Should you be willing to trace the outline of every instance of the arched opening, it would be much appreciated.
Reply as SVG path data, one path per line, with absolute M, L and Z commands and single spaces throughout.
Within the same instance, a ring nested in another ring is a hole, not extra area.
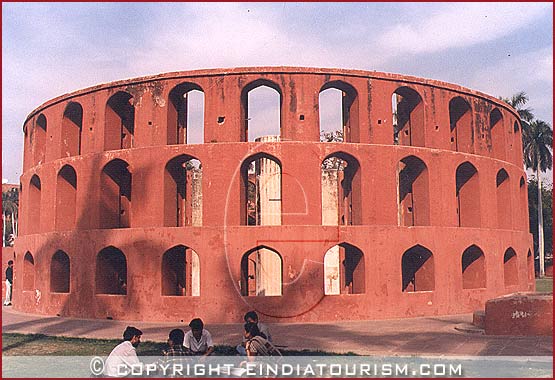
M 62 148 L 61 157 L 67 157 L 79 155 L 81 154 L 81 138 L 82 134 L 83 112 L 82 106 L 78 103 L 74 102 L 70 102 L 67 106 L 63 114 L 61 134 L 62 132 Z
M 182 144 L 196 144 L 204 142 L 204 93 L 201 87 L 193 83 L 182 83 L 173 88 L 169 94 L 169 98 L 167 118 L 167 145 Z
M 123 295 L 127 295 L 127 265 L 126 258 L 122 251 L 112 246 L 109 246 L 100 251 L 96 258 L 96 269 L 95 294 L 102 294 Z
M 408 87 L 400 87 L 392 94 L 392 109 L 393 131 L 393 142 L 397 145 L 425 147 L 424 104 L 420 95 L 414 90 Z
M 105 110 L 104 150 L 128 149 L 133 147 L 135 115 L 135 108 L 133 102 L 133 98 L 129 93 L 120 91 L 111 96 L 107 102 Z
M 188 155 L 181 155 L 172 159 L 166 164 L 164 178 L 164 215 L 165 227 L 202 226 L 202 166 L 200 161 Z
M 76 173 L 72 166 L 66 165 L 58 172 L 56 186 L 56 228 L 59 230 L 69 230 L 75 228 L 76 216 L 76 203 L 77 181 Z
M 241 119 L 243 122 L 242 141 L 256 141 L 259 137 L 267 136 L 281 136 L 281 120 L 282 92 L 279 86 L 275 83 L 268 80 L 260 79 L 252 82 L 243 88 L 241 95 Z
M 512 248 L 508 248 L 505 252 L 503 262 L 504 262 L 503 266 L 504 270 L 504 282 L 505 286 L 509 286 L 518 285 L 518 265 L 516 252 Z
M 526 184 L 525 180 L 523 176 L 521 176 L 519 184 L 520 209 L 521 211 L 520 220 L 521 222 L 521 226 L 524 230 L 529 223 L 528 209 L 527 194 L 527 190 L 525 184 Z
M 451 135 L 450 136 L 451 150 L 469 153 L 473 153 L 473 140 L 472 117 L 471 109 L 469 103 L 461 97 L 454 97 L 449 104 L 450 128 Z
M 30 181 L 29 192 L 29 200 L 27 210 L 27 214 L 28 230 L 31 234 L 40 232 L 41 220 L 41 180 L 37 175 L 33 175 Z
M 512 215 L 511 198 L 510 179 L 508 173 L 504 169 L 500 169 L 496 176 L 496 185 L 497 207 L 498 227 L 501 229 L 512 229 Z
M 532 254 L 530 250 L 528 250 L 527 255 L 527 267 L 528 277 L 529 281 L 533 281 L 535 277 L 534 259 Z
M 281 196 L 282 192 L 281 173 L 281 163 L 274 157 L 264 153 L 260 153 L 250 157 L 243 162 L 241 166 L 241 220 L 243 225 L 281 225 Z
M 54 293 L 70 293 L 70 260 L 68 255 L 64 251 L 58 250 L 52 257 L 50 269 L 50 291 Z
M 465 250 L 462 255 L 462 273 L 463 289 L 486 288 L 486 274 L 485 257 L 483 251 L 475 245 L 472 245 Z
M 361 181 L 360 166 L 358 160 L 351 155 L 341 152 L 337 152 L 326 157 L 323 161 L 321 166 L 322 222 L 323 225 L 358 225 L 362 224 Z
M 434 262 L 432 252 L 426 248 L 420 245 L 416 245 L 405 252 L 402 257 L 402 292 L 432 291 L 435 289 L 434 268 Z
M 320 138 L 321 142 L 337 142 L 341 141 L 350 142 L 360 142 L 360 138 L 358 110 L 358 98 L 356 90 L 350 85 L 341 81 L 333 81 L 325 84 L 321 89 L 319 95 Z
M 119 159 L 114 159 L 104 166 L 101 174 L 100 209 L 100 228 L 123 228 L 130 227 L 130 220 L 132 179 L 132 175 L 128 168 L 127 162 Z
M 430 224 L 430 211 L 429 190 L 428 169 L 424 162 L 415 156 L 408 156 L 401 160 L 398 165 L 398 221 L 400 226 L 421 226 Z
M 460 227 L 480 227 L 481 223 L 480 204 L 480 192 L 478 172 L 474 166 L 469 162 L 465 162 L 458 166 L 456 173 L 456 187 L 457 205 L 458 223 Z
M 324 295 L 352 294 L 361 294 L 365 292 L 365 269 L 364 256 L 361 250 L 354 246 L 346 243 L 341 243 L 330 248 L 324 255 Z
M 33 129 L 35 136 L 31 135 L 31 143 L 34 136 L 34 160 L 35 166 L 45 162 L 46 145 L 47 137 L 47 120 L 44 114 L 40 114 L 36 120 L 35 126 Z
M 503 118 L 501 113 L 498 108 L 494 108 L 490 113 L 490 123 L 491 141 L 493 153 L 493 157 L 504 160 L 505 158 L 505 144 L 503 122 Z
M 249 251 L 243 255 L 241 262 L 241 295 L 246 296 L 282 296 L 282 259 L 279 253 L 272 249 L 263 246 L 259 246 Z
M 178 245 L 168 250 L 163 254 L 161 275 L 162 293 L 163 296 L 200 296 L 200 261 L 197 253 L 193 250 L 182 245 Z
M 35 265 L 33 256 L 30 252 L 26 252 L 25 257 L 24 255 L 22 289 L 26 291 L 35 291 Z

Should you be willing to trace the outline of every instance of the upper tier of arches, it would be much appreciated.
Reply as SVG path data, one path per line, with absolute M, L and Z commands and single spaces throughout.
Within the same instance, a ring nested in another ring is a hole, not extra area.
M 398 75 L 346 70 L 337 70 L 257 68 L 174 73 L 110 83 L 64 95 L 45 103 L 30 114 L 25 122 L 24 171 L 41 164 L 61 158 L 114 150 L 166 145 L 255 141 L 265 135 L 279 136 L 277 140 L 313 142 L 329 141 L 325 134 L 336 142 L 389 145 L 400 145 L 449 150 L 490 157 L 517 164 L 522 160 L 520 119 L 512 108 L 493 97 L 447 83 Z

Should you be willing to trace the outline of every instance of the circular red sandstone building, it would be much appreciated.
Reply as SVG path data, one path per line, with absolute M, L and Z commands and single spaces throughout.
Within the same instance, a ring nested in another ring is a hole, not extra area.
M 24 173 L 21 177 L 21 230 L 16 245 L 14 309 L 48 315 L 152 321 L 179 321 L 201 316 L 206 322 L 240 322 L 246 310 L 256 309 L 269 322 L 376 319 L 469 312 L 483 307 L 486 300 L 507 293 L 534 289 L 532 243 L 528 228 L 527 189 L 523 168 L 520 118 L 513 108 L 493 97 L 452 84 L 394 74 L 334 69 L 263 67 L 176 72 L 103 84 L 54 98 L 33 111 L 25 121 Z M 273 89 L 279 109 L 279 122 L 273 133 L 255 134 L 250 126 L 250 92 L 262 86 Z M 321 133 L 319 95 L 330 88 L 340 92 L 342 123 L 334 133 Z M 194 98 L 204 122 L 191 125 Z M 201 143 L 191 144 L 193 134 L 201 137 Z

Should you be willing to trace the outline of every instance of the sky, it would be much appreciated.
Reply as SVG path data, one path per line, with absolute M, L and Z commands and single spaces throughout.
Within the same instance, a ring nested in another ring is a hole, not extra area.
M 553 124 L 553 5 L 549 3 L 2 3 L 2 182 L 19 183 L 23 156 L 23 122 L 30 112 L 44 102 L 65 93 L 111 81 L 166 72 L 213 68 L 256 66 L 300 66 L 384 71 L 446 81 L 484 92 L 491 95 L 509 97 L 516 92 L 525 91 L 529 96 L 529 104 L 537 118 Z M 259 122 L 276 116 L 262 106 L 248 115 Z M 261 103 L 265 106 L 272 95 L 261 90 Z M 202 112 L 191 112 L 195 123 L 202 123 Z M 337 102 L 340 98 L 330 93 L 326 101 Z M 202 107 L 202 96 L 197 99 L 194 107 Z M 337 115 L 325 116 L 334 124 Z

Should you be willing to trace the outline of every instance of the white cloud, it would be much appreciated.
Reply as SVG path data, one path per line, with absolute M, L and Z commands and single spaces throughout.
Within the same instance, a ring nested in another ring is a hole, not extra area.
M 415 14 L 414 21 L 407 23 L 399 23 L 384 32 L 378 39 L 378 44 L 393 55 L 400 53 L 428 53 L 435 52 L 450 48 L 466 47 L 500 38 L 509 34 L 528 24 L 536 18 L 545 14 L 546 10 L 552 9 L 551 4 L 542 3 L 451 3 L 439 10 L 428 15 Z
M 492 95 L 509 97 L 519 91 L 524 91 L 528 94 L 530 99 L 529 104 L 533 107 L 535 116 L 552 124 L 553 117 L 552 113 L 553 97 L 553 52 L 552 47 L 521 54 L 514 54 L 499 61 L 494 62 L 489 66 L 475 72 L 469 84 L 470 87 Z

